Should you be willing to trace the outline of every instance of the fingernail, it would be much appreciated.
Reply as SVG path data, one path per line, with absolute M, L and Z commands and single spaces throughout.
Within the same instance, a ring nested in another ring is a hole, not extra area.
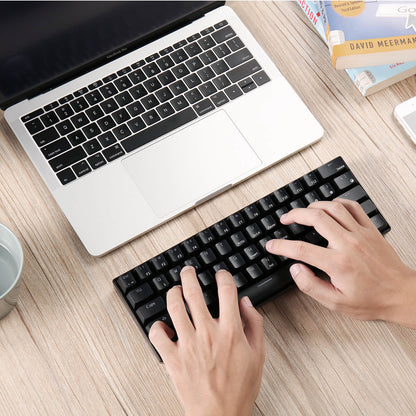
M 268 251 L 272 250 L 273 246 L 273 240 L 269 240 L 269 242 L 268 240 L 266 244 L 266 248 Z
M 243 300 L 246 305 L 250 307 L 252 307 L 253 306 L 251 301 L 249 297 L 248 296 L 244 296 L 246 297 L 243 297 Z
M 290 271 L 291 275 L 293 278 L 297 276 L 301 270 L 301 266 L 299 264 L 295 264 L 290 267 Z
M 181 269 L 181 273 L 182 272 L 193 269 L 193 267 L 188 265 L 186 266 L 185 266 Z

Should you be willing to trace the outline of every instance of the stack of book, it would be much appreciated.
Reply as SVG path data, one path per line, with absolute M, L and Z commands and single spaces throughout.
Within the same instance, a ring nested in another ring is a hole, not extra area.
M 328 47 L 331 59 L 335 69 L 344 69 L 363 95 L 367 96 L 406 78 L 416 73 L 416 3 L 373 0 L 361 1 L 319 1 L 297 0 L 299 5 Z

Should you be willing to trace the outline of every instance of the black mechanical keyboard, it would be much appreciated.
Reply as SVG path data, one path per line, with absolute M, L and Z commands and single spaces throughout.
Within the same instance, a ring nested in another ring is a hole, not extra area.
M 117 71 L 22 117 L 21 120 L 60 181 L 64 185 L 101 167 L 169 132 L 186 124 L 270 81 L 268 76 L 228 23 L 224 20 L 143 59 Z
M 338 157 L 326 164 L 251 204 L 116 278 L 113 282 L 139 325 L 147 336 L 151 326 L 157 320 L 161 320 L 172 327 L 172 323 L 167 312 L 165 299 L 167 290 L 180 282 L 180 272 L 182 267 L 189 265 L 195 268 L 208 307 L 213 317 L 218 317 L 218 302 L 215 279 L 215 272 L 221 269 L 226 269 L 232 274 L 239 293 L 239 298 L 248 295 L 254 306 L 259 306 L 294 285 L 288 268 L 295 262 L 287 257 L 270 255 L 265 249 L 266 242 L 273 238 L 298 239 L 322 246 L 327 246 L 327 241 L 312 228 L 297 224 L 283 226 L 278 219 L 285 213 L 294 208 L 302 208 L 315 201 L 330 200 L 339 197 L 359 202 L 366 213 L 382 234 L 388 232 L 391 228 L 342 158 Z

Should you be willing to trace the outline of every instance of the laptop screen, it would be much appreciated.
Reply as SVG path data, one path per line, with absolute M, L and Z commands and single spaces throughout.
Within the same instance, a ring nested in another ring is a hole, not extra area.
M 176 28 L 218 6 L 223 2 L 201 1 L 169 1 L 113 2 L 109 1 L 43 2 L 7 2 L 0 2 L 0 107 L 4 108 L 25 98 L 36 95 L 45 90 L 77 76 L 89 69 L 121 55 Z

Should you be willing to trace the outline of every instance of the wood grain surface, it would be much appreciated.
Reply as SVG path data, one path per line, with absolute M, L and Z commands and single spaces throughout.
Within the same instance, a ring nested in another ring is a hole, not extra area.
M 325 135 L 321 141 L 208 202 L 101 258 L 91 257 L 86 251 L 3 118 L 0 123 L 0 221 L 16 233 L 23 245 L 25 260 L 20 298 L 17 307 L 0 322 L 0 416 L 63 415 L 181 415 L 182 411 L 164 367 L 157 359 L 113 288 L 113 278 L 268 193 L 339 155 L 344 158 L 391 225 L 392 230 L 386 237 L 407 264 L 416 268 L 415 244 L 416 222 L 416 147 L 396 126 L 392 114 L 395 105 L 416 94 L 416 78 L 412 77 L 367 98 L 361 95 L 344 71 L 338 72 L 333 69 L 325 45 L 314 32 L 295 2 L 258 2 L 228 2 L 242 19 L 325 129 Z M 266 360 L 262 385 L 254 411 L 255 415 L 303 416 L 362 415 L 414 415 L 416 411 L 416 331 L 381 322 L 361 322 L 330 312 L 295 289 L 260 308 L 265 320 Z

